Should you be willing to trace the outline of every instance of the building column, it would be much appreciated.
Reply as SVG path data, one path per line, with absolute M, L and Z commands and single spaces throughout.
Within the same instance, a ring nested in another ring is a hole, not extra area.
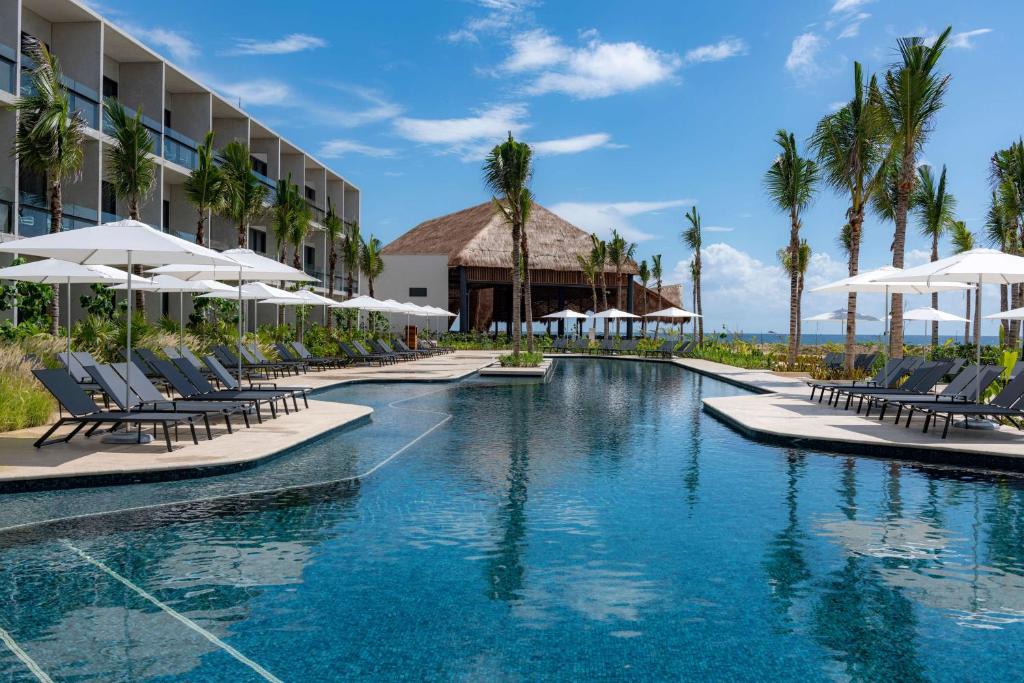
M 631 276 L 627 276 L 626 289 L 627 296 L 626 307 L 626 312 L 633 313 L 634 306 L 633 283 Z M 633 333 L 633 319 L 627 319 L 627 339 L 632 339 Z
M 564 287 L 558 287 L 558 310 L 561 311 L 565 309 L 566 302 L 565 299 L 565 291 Z M 557 335 L 560 337 L 565 337 L 565 319 L 558 319 Z
M 460 324 L 460 332 L 468 332 L 470 328 L 469 303 L 469 293 L 467 277 L 465 267 L 459 266 L 459 280 L 460 294 L 459 298 L 460 304 L 459 308 Z

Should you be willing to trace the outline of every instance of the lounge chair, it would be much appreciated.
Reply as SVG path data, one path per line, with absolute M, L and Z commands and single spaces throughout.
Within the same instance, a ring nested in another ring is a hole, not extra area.
M 355 365 L 372 365 L 383 366 L 387 361 L 382 357 L 360 353 L 352 346 L 346 343 L 340 343 L 339 346 L 343 354 L 347 356 L 350 364 Z
M 906 358 L 902 359 L 891 359 L 871 378 L 864 380 L 855 380 L 848 382 L 831 383 L 827 382 L 817 382 L 811 383 L 811 399 L 813 402 L 815 390 L 820 390 L 818 403 L 824 399 L 825 391 L 829 391 L 829 404 L 836 393 L 845 389 L 871 387 L 882 387 L 893 386 L 909 372 L 912 366 L 917 364 L 916 359 Z
M 926 413 L 922 432 L 927 432 L 933 419 L 938 420 L 940 416 L 944 415 L 946 419 L 942 435 L 942 439 L 946 439 L 953 416 L 961 416 L 967 418 L 1005 417 L 1016 427 L 1021 429 L 1017 419 L 1024 418 L 1024 411 L 1017 407 L 1021 405 L 1024 394 L 1024 373 L 1011 380 L 988 404 L 976 403 L 957 403 L 940 406 L 929 406 Z M 965 428 L 969 428 L 969 422 L 965 420 Z
M 402 361 L 416 360 L 419 357 L 414 352 L 408 351 L 397 351 L 391 347 L 384 341 L 376 339 L 371 339 L 369 343 L 374 352 L 384 355 L 390 355 Z
M 368 351 L 359 341 L 352 340 L 349 344 L 350 348 L 354 349 L 359 354 L 365 357 L 374 357 L 382 359 L 388 363 L 397 363 L 399 359 L 396 355 L 387 353 L 382 353 L 378 351 Z
M 598 347 L 594 352 L 601 355 L 615 355 L 618 351 L 615 338 L 607 337 L 602 339 Z
M 86 370 L 82 363 L 74 354 L 68 356 L 67 352 L 60 352 L 56 354 L 59 361 L 64 367 L 66 373 L 83 389 L 87 391 L 100 392 L 101 388 L 97 385 Z
M 554 339 L 550 348 L 548 349 L 552 352 L 557 353 L 564 353 L 568 348 L 569 340 L 563 337 L 559 337 Z
M 697 346 L 697 341 L 692 339 L 681 342 L 683 343 L 677 349 L 673 351 L 672 356 L 677 357 L 688 357 Z
M 277 344 L 279 353 L 300 359 L 311 365 L 318 366 L 325 368 L 338 368 L 343 367 L 349 364 L 349 358 L 314 356 L 302 342 L 294 341 L 289 345 L 281 344 Z
M 1002 373 L 1002 367 L 993 365 L 981 367 L 972 364 L 964 369 L 938 394 L 917 398 L 886 399 L 882 404 L 879 420 L 883 420 L 887 406 L 893 403 L 897 403 L 897 411 L 894 424 L 898 424 L 904 410 L 908 410 L 906 424 L 908 428 L 915 411 L 926 411 L 933 406 L 946 404 L 952 402 L 976 403 L 986 390 Z
M 292 397 L 295 409 L 298 410 L 297 397 L 302 397 L 305 405 L 308 409 L 308 394 L 313 390 L 309 386 L 281 386 L 274 382 L 250 383 L 248 387 L 242 386 L 234 376 L 213 356 L 205 356 L 204 360 L 218 382 L 229 390 L 240 391 L 260 391 L 283 392 Z
M 295 367 L 288 363 L 272 361 L 259 354 L 254 353 L 251 348 L 239 342 L 236 346 L 236 353 L 241 355 L 244 363 L 249 365 L 253 368 L 262 370 L 277 377 L 283 375 L 298 374 L 298 370 Z
M 674 351 L 678 341 L 674 340 L 664 340 L 661 345 L 653 349 L 642 352 L 642 355 L 649 356 L 655 356 L 665 358 L 670 358 Z
M 397 351 L 415 354 L 416 357 L 429 357 L 438 355 L 437 350 L 417 349 L 412 349 L 402 340 L 396 337 L 392 337 L 390 346 Z
M 173 450 L 170 434 L 170 427 L 188 423 L 193 442 L 198 445 L 195 420 L 204 420 L 206 415 L 158 411 L 106 411 L 99 409 L 93 400 L 64 369 L 50 370 L 32 370 L 33 374 L 54 397 L 69 416 L 61 416 L 49 430 L 32 444 L 37 448 L 57 443 L 67 443 L 85 427 L 89 426 L 85 436 L 91 435 L 103 424 L 111 424 L 113 430 L 123 424 L 136 424 L 141 434 L 142 425 L 162 426 L 168 452 Z M 55 432 L 66 424 L 75 424 L 74 429 L 63 438 L 49 439 Z
M 854 398 L 858 399 L 857 413 L 861 411 L 865 401 L 878 397 L 891 396 L 895 397 L 913 395 L 920 396 L 930 392 L 946 373 L 949 364 L 945 362 L 935 362 L 922 365 L 912 372 L 899 387 L 888 387 L 870 388 L 842 391 L 847 398 L 844 409 L 849 409 Z M 834 404 L 838 407 L 838 398 Z
M 632 339 L 630 340 L 625 340 L 621 341 L 618 349 L 619 355 L 626 355 L 628 354 L 637 355 L 637 347 L 639 340 L 637 339 Z
M 256 344 L 249 344 L 244 347 L 254 359 L 262 364 L 275 364 L 292 370 L 297 374 L 308 371 L 308 363 L 301 359 L 296 359 L 281 357 L 278 361 L 273 361 L 267 358 Z
M 437 341 L 428 339 L 419 339 L 417 343 L 418 347 L 430 350 L 434 350 L 442 354 L 454 353 L 455 349 L 449 347 L 441 346 Z
M 184 400 L 195 401 L 211 401 L 215 402 L 228 401 L 237 402 L 249 405 L 255 410 L 258 422 L 262 422 L 261 404 L 265 404 L 270 408 L 272 418 L 277 416 L 277 400 L 282 401 L 287 414 L 288 410 L 286 394 L 274 395 L 263 393 L 216 390 L 201 373 L 196 370 L 185 359 L 179 358 L 172 361 L 159 359 L 155 365 L 170 385 Z M 181 369 L 187 367 L 192 379 Z

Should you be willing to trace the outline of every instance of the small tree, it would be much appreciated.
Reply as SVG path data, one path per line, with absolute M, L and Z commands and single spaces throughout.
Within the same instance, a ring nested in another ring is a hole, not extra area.
M 648 287 L 651 277 L 651 271 L 647 261 L 643 259 L 638 267 L 638 277 L 642 286 L 642 315 L 646 315 L 647 311 L 647 297 Z M 642 336 L 646 337 L 646 317 L 642 317 L 641 322 L 641 328 Z
M 682 238 L 683 243 L 693 251 L 693 259 L 691 263 L 691 274 L 693 281 L 694 312 L 699 316 L 703 316 L 701 283 L 702 267 L 701 251 L 702 247 L 702 220 L 694 205 L 689 212 L 684 214 L 689 226 L 683 231 Z M 694 331 L 698 344 L 703 344 L 703 317 L 695 317 L 694 322 Z
M 651 275 L 654 280 L 659 303 L 659 308 L 663 300 L 662 293 L 663 284 L 662 254 L 654 254 L 652 258 Z M 655 339 L 658 335 L 660 326 L 660 320 L 656 320 Z
M 237 225 L 237 244 L 239 248 L 245 248 L 248 240 L 248 230 L 251 222 L 264 214 L 268 190 L 258 179 L 253 172 L 252 159 L 248 146 L 241 141 L 233 140 L 224 147 L 221 154 L 224 160 L 223 170 L 225 181 L 225 200 L 222 210 L 225 216 Z
M 202 246 L 206 245 L 205 232 L 206 222 L 210 213 L 219 210 L 224 198 L 224 177 L 214 160 L 213 149 L 214 134 L 210 130 L 206 135 L 203 142 L 199 147 L 196 167 L 185 181 L 183 187 L 186 198 L 197 209 L 196 243 Z
M 327 286 L 328 298 L 333 298 L 336 267 L 338 258 L 337 249 L 338 240 L 342 237 L 344 229 L 343 221 L 337 213 L 329 196 L 327 202 L 328 207 L 324 222 L 328 247 L 328 271 L 327 275 L 328 281 Z M 329 330 L 333 325 L 333 317 L 329 316 L 326 323 Z

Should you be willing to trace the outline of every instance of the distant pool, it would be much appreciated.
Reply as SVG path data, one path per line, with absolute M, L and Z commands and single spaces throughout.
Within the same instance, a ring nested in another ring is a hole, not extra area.
M 64 680 L 87 681 L 210 681 L 682 679 L 711 680 L 1024 680 L 1024 487 L 1018 479 L 767 446 L 746 440 L 701 412 L 701 397 L 743 393 L 740 389 L 672 366 L 621 361 L 561 359 L 550 383 L 364 384 L 335 389 L 320 398 L 373 405 L 373 421 L 329 437 L 248 472 L 192 481 L 0 496 L 0 525 L 191 500 L 195 502 L 107 517 L 87 517 L 48 527 L 39 537 L 0 531 L 0 681 Z M 384 464 L 358 485 L 271 490 L 364 473 Z

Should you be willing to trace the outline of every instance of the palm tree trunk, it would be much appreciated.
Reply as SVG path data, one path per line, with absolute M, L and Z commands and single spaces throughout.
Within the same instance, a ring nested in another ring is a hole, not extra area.
M 852 375 L 854 367 L 854 352 L 856 341 L 856 321 L 857 299 L 856 292 L 850 292 L 848 296 L 844 351 L 844 365 L 846 372 Z M 851 278 L 859 273 L 859 254 L 863 217 L 863 207 L 858 210 L 851 209 L 850 216 L 850 241 L 848 253 L 848 273 Z
M 791 369 L 795 367 L 800 345 L 798 334 L 799 304 L 800 299 L 798 282 L 799 278 L 799 221 L 795 210 L 791 210 L 791 231 L 789 248 L 790 290 L 790 304 L 789 341 L 787 355 L 787 367 Z
M 1004 312 L 1008 310 L 1008 305 L 1009 297 L 1007 285 L 1003 284 L 1000 287 L 1000 312 Z M 1009 328 L 1009 320 L 1002 320 L 1000 323 L 1003 331 L 1004 343 L 1005 341 L 1009 347 L 1009 340 L 1008 336 Z
M 931 326 L 931 347 L 934 348 L 938 346 L 938 321 L 932 321 Z M 938 232 L 933 234 L 931 257 L 932 262 L 937 261 L 939 257 L 938 248 Z M 938 293 L 934 291 L 931 295 L 931 305 L 933 309 L 938 309 Z
M 62 201 L 62 183 L 58 179 L 50 182 L 50 234 L 61 232 L 62 227 L 63 206 Z M 53 285 L 50 304 L 50 333 L 56 337 L 59 333 L 60 296 L 58 285 Z M 69 329 L 71 312 L 70 309 L 67 313 L 69 320 Z
M 974 334 L 974 344 L 976 347 L 980 347 L 981 327 L 981 320 L 979 315 L 981 302 L 981 287 L 980 284 L 975 288 L 975 313 L 973 322 Z
M 696 257 L 697 268 L 696 272 L 695 295 L 695 303 L 696 313 L 702 317 L 697 317 L 695 326 L 697 331 L 698 344 L 703 344 L 704 327 L 703 326 L 702 289 L 701 281 L 702 273 L 702 269 L 701 258 L 698 250 Z
M 512 353 L 518 355 L 521 350 L 521 287 L 522 283 L 521 274 L 521 224 L 517 221 L 513 221 L 513 231 L 512 240 L 513 244 L 512 259 L 512 295 L 511 299 L 512 313 Z
M 523 268 L 524 294 L 524 305 L 526 321 L 527 337 L 527 351 L 531 353 L 534 351 L 533 317 L 532 312 L 532 290 L 529 260 L 529 249 L 526 225 L 523 225 L 521 237 L 522 243 L 521 252 Z
M 607 288 L 606 281 L 606 276 L 604 266 L 602 266 L 601 275 L 602 310 L 608 310 Z M 609 331 L 609 321 L 606 317 L 603 321 L 603 336 L 607 339 Z
M 620 265 L 616 263 L 616 308 L 624 311 L 622 300 L 622 283 Z M 620 327 L 620 318 L 615 318 L 615 327 L 616 337 L 621 336 Z
M 128 202 L 128 208 L 129 218 L 132 220 L 140 221 L 140 212 L 137 198 L 129 197 Z M 134 292 L 134 307 L 136 311 L 141 312 L 145 317 L 145 301 L 144 292 L 137 288 Z M 133 275 L 139 277 L 143 277 L 143 272 L 141 263 L 133 266 L 132 271 Z
M 1021 306 L 1021 285 L 1017 284 L 1009 285 L 1010 300 L 1010 309 L 1015 309 Z M 1020 321 L 1012 320 L 1009 327 L 1008 345 L 1011 349 L 1016 347 L 1020 332 Z
M 245 248 L 247 245 L 247 234 L 246 226 L 244 221 L 240 221 L 238 226 L 237 243 L 238 248 Z
M 337 255 L 333 243 L 329 253 L 329 268 L 328 297 L 333 299 L 334 293 L 334 287 Z M 333 329 L 333 315 L 329 310 L 327 314 L 326 326 L 328 330 Z
M 903 153 L 898 186 L 894 237 L 892 245 L 893 255 L 893 267 L 904 268 L 907 217 L 915 167 L 915 155 L 913 147 L 906 147 Z M 889 358 L 903 358 L 904 349 L 903 294 L 893 293 L 891 302 L 890 343 Z
M 659 283 L 659 285 L 657 288 L 658 299 L 659 303 L 659 311 L 663 300 L 662 297 L 662 288 Z M 657 319 L 656 321 L 655 340 L 658 336 L 660 325 L 660 319 Z
M 205 232 L 206 214 L 205 210 L 201 209 L 198 212 L 196 236 L 196 243 L 200 246 L 205 246 Z

